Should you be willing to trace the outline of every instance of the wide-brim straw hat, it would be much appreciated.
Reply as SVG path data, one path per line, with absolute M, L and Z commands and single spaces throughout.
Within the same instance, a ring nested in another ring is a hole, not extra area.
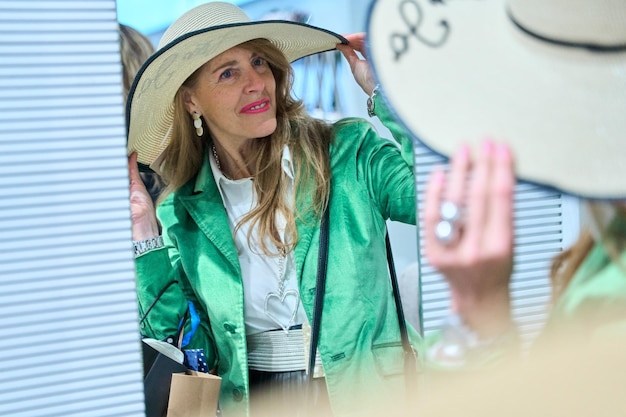
M 137 151 L 138 162 L 143 170 L 148 166 L 157 172 L 161 162 L 160 157 L 169 143 L 174 116 L 174 97 L 179 88 L 188 77 L 212 58 L 233 47 L 250 40 L 260 38 L 269 40 L 284 53 L 288 61 L 292 62 L 305 56 L 335 49 L 338 43 L 347 44 L 347 40 L 336 33 L 306 24 L 284 20 L 251 21 L 244 11 L 235 5 L 224 2 L 209 2 L 189 10 L 175 21 L 164 33 L 155 52 L 138 71 L 128 97 L 126 114 L 128 134 L 127 150 L 129 155 Z
M 452 0 L 443 2 L 412 0 L 377 0 L 371 6 L 367 24 L 368 38 L 367 50 L 383 95 L 400 120 L 419 140 L 437 153 L 450 157 L 461 142 L 476 146 L 486 138 L 509 143 L 514 153 L 518 178 L 559 189 L 564 192 L 592 198 L 626 198 L 626 20 L 626 0 Z

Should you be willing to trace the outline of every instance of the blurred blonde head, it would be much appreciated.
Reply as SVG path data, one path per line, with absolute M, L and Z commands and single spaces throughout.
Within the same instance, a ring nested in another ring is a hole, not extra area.
M 136 74 L 146 60 L 155 52 L 155 48 L 149 38 L 140 32 L 133 28 L 123 24 L 119 24 L 121 59 L 123 70 L 124 103 Z
M 626 219 L 626 202 L 619 200 L 591 200 L 583 199 L 582 204 L 584 211 L 584 227 L 577 241 L 570 247 L 555 257 L 551 268 L 552 288 L 552 302 L 556 303 L 586 257 L 597 242 L 601 242 L 609 256 L 626 272 L 626 266 L 621 261 L 619 255 L 626 246 L 626 236 L 618 233 L 608 233 L 610 223 L 619 217 Z
M 120 45 L 122 69 L 123 69 L 122 80 L 124 105 L 126 105 L 127 97 L 131 86 L 137 73 L 146 60 L 155 52 L 155 48 L 149 38 L 132 27 L 123 24 L 119 24 Z M 141 177 L 153 200 L 156 204 L 157 199 L 165 185 L 160 177 L 154 173 L 142 172 Z

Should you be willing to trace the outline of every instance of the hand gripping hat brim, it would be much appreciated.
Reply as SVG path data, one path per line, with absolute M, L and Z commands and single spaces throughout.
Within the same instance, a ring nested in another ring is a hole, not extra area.
M 235 46 L 253 39 L 262 38 L 269 40 L 282 51 L 290 62 L 309 55 L 335 49 L 338 43 L 348 43 L 345 38 L 332 32 L 306 24 L 280 20 L 252 21 L 242 10 L 233 4 L 222 2 L 209 2 L 191 9 L 175 21 L 164 34 L 155 53 L 150 57 L 138 72 L 129 93 L 126 111 L 128 135 L 127 150 L 129 155 L 137 151 L 138 162 L 144 169 L 147 165 L 158 171 L 158 160 L 169 143 L 174 114 L 174 96 L 185 80 L 199 68 L 214 57 Z
M 371 6 L 368 22 L 368 54 L 381 87 L 382 94 L 398 117 L 419 141 L 438 153 L 449 157 L 461 143 L 477 144 L 487 137 L 509 143 L 515 155 L 517 174 L 521 179 L 555 188 L 568 193 L 594 198 L 619 198 L 626 197 L 626 43 L 626 2 L 622 0 L 460 0 L 438 1 L 412 0 L 378 0 Z

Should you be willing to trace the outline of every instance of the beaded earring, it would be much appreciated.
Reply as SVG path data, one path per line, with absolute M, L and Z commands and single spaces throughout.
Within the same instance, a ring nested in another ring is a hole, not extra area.
M 194 127 L 195 127 L 197 136 L 201 137 L 203 134 L 202 120 L 199 113 L 195 111 L 192 114 L 193 121 Z

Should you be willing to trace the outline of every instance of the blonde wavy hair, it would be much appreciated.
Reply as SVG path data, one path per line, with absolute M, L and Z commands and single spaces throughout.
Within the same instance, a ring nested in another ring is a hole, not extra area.
M 609 257 L 621 266 L 626 276 L 626 266 L 620 261 L 620 254 L 626 247 L 626 236 L 618 233 L 609 233 L 606 226 L 618 216 L 626 220 L 626 206 L 624 202 L 593 201 L 589 200 L 584 203 L 588 216 L 588 225 L 582 230 L 578 239 L 571 247 L 562 252 L 554 258 L 551 269 L 552 291 L 552 300 L 553 304 L 559 299 L 573 278 L 582 263 L 597 242 L 602 243 Z
M 238 46 L 260 53 L 267 60 L 276 81 L 276 108 L 277 128 L 271 135 L 254 141 L 250 159 L 256 163 L 254 184 L 259 204 L 239 222 L 234 232 L 244 223 L 249 222 L 251 231 L 256 228 L 260 239 L 256 242 L 265 254 L 271 256 L 278 255 L 269 249 L 265 237 L 281 251 L 291 251 L 297 242 L 296 218 L 305 213 L 297 213 L 295 201 L 312 197 L 310 208 L 318 218 L 328 203 L 330 175 L 329 159 L 329 145 L 332 139 L 332 126 L 325 122 L 308 116 L 302 102 L 291 95 L 293 83 L 293 70 L 283 53 L 266 39 L 254 39 Z M 196 84 L 200 68 L 183 83 L 174 100 L 174 119 L 171 140 L 165 151 L 161 172 L 168 186 L 160 196 L 159 202 L 197 176 L 212 141 L 208 128 L 200 139 L 196 134 L 192 118 L 185 109 L 182 91 L 186 88 L 193 89 Z M 287 201 L 289 182 L 281 167 L 284 145 L 289 145 L 295 170 L 294 201 Z M 280 211 L 286 219 L 285 242 L 281 242 L 275 217 Z M 247 239 L 250 244 L 252 238 L 250 231 Z

